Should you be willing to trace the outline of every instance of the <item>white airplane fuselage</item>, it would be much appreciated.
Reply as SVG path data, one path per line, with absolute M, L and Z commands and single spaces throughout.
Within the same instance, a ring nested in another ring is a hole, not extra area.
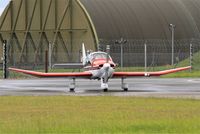
M 107 89 L 108 87 L 108 79 L 112 77 L 115 70 L 116 65 L 113 61 L 111 57 L 106 53 L 104 52 L 100 52 L 100 51 L 98 52 L 94 52 L 88 55 L 83 55 L 83 58 L 85 59 L 82 59 L 85 66 L 84 69 L 87 71 L 91 72 L 92 76 L 91 75 L 91 79 L 96 79 L 101 80 L 101 88 L 103 89 Z

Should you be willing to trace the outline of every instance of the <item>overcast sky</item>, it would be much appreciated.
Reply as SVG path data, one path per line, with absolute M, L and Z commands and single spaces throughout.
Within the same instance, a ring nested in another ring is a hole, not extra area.
M 11 0 L 0 0 L 0 15 L 1 15 L 6 6 L 9 2 Z

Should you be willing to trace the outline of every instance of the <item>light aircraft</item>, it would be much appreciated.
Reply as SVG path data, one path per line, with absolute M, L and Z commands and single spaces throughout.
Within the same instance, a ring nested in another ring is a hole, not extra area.
M 20 69 L 14 68 L 9 68 L 10 71 L 13 71 L 22 73 L 38 77 L 45 78 L 52 78 L 59 77 L 68 78 L 72 79 L 72 81 L 69 85 L 70 92 L 75 90 L 75 79 L 80 78 L 88 79 L 93 80 L 91 79 L 96 79 L 101 81 L 101 89 L 105 91 L 105 92 L 108 91 L 108 80 L 112 78 L 121 78 L 121 87 L 124 91 L 128 91 L 128 85 L 124 80 L 129 77 L 142 77 L 159 76 L 177 72 L 190 69 L 192 67 L 190 66 L 184 67 L 167 70 L 154 72 L 115 72 L 116 65 L 113 61 L 109 54 L 109 52 L 103 52 L 101 51 L 93 52 L 86 54 L 86 52 L 84 44 L 82 44 L 82 66 L 83 66 L 85 70 L 84 72 L 62 73 L 46 73 L 33 71 Z M 107 51 L 109 51 L 109 46 L 107 46 Z

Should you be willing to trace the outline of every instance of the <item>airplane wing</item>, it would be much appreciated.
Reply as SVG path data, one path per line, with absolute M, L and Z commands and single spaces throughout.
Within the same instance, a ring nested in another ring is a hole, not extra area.
M 53 78 L 58 77 L 62 77 L 77 78 L 90 78 L 92 75 L 93 74 L 89 72 L 85 72 L 69 73 L 63 73 L 65 72 L 61 73 L 46 73 L 33 71 L 20 69 L 14 68 L 9 68 L 10 71 L 12 71 L 26 74 L 31 75 L 37 77 L 47 78 L 48 77 Z
M 186 70 L 191 69 L 191 66 L 187 66 L 189 67 L 184 67 L 178 68 L 167 70 L 155 72 L 114 72 L 113 74 L 113 78 L 118 77 L 137 77 L 142 76 L 140 77 L 144 76 L 148 77 L 153 76 L 159 76 L 168 74 L 177 72 Z

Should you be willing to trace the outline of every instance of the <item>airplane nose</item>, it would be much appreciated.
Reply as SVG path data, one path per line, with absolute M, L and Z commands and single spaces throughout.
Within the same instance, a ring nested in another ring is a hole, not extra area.
M 108 63 L 105 63 L 103 66 L 103 68 L 108 68 L 112 66 Z

